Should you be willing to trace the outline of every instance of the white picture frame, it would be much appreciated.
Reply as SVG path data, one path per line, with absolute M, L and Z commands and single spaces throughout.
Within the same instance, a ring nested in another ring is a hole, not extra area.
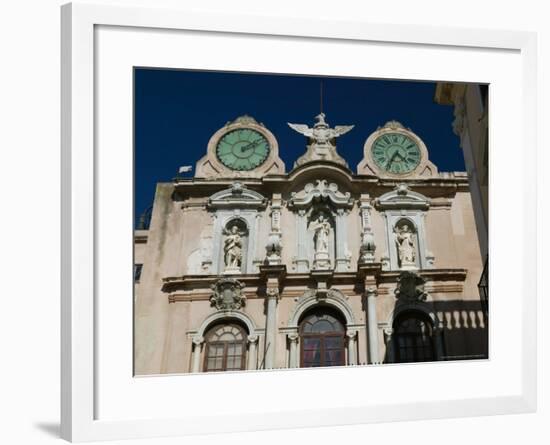
M 353 398 L 344 390 L 342 405 L 317 404 L 315 408 L 296 408 L 282 402 L 274 410 L 257 403 L 234 410 L 230 414 L 199 412 L 194 416 L 179 417 L 160 407 L 155 397 L 193 380 L 198 386 L 240 384 L 250 381 L 262 388 L 280 380 L 289 385 L 303 385 L 307 381 L 329 382 L 343 377 L 355 383 L 363 381 L 367 392 L 369 382 L 393 373 L 399 380 L 403 374 L 402 366 L 372 366 L 318 372 L 303 370 L 244 373 L 237 375 L 155 377 L 136 379 L 126 373 L 126 386 L 117 393 L 117 380 L 104 382 L 105 366 L 116 366 L 117 349 L 102 348 L 104 335 L 119 335 L 103 328 L 102 309 L 97 303 L 98 293 L 105 284 L 98 281 L 98 254 L 102 249 L 97 227 L 104 202 L 98 199 L 102 192 L 101 162 L 96 155 L 100 141 L 98 135 L 98 49 L 103 44 L 99 32 L 104 27 L 115 27 L 146 39 L 149 32 L 164 41 L 173 33 L 190 32 L 199 37 L 234 38 L 233 45 L 245 44 L 250 39 L 287 39 L 290 44 L 308 42 L 332 52 L 335 45 L 354 44 L 360 52 L 363 44 L 406 51 L 422 48 L 428 50 L 481 52 L 501 55 L 512 73 L 516 67 L 518 76 L 510 80 L 518 90 L 515 115 L 521 117 L 509 141 L 522 145 L 524 158 L 536 159 L 536 34 L 527 32 L 483 30 L 342 22 L 314 19 L 280 18 L 192 12 L 184 9 L 174 10 L 89 4 L 70 4 L 62 7 L 62 390 L 61 436 L 70 442 L 223 432 L 496 414 L 533 412 L 536 406 L 536 218 L 525 217 L 536 213 L 536 177 L 525 162 L 516 161 L 517 187 L 504 198 L 494 192 L 505 178 L 501 173 L 508 167 L 491 141 L 491 239 L 497 240 L 491 244 L 491 282 L 498 291 L 500 277 L 505 278 L 501 250 L 506 230 L 494 222 L 506 208 L 506 199 L 522 203 L 523 216 L 517 216 L 513 234 L 515 273 L 502 288 L 501 302 L 492 300 L 490 333 L 491 357 L 487 362 L 432 364 L 406 367 L 407 378 L 416 379 L 419 387 L 438 373 L 456 377 L 456 386 L 476 373 L 486 378 L 498 369 L 499 376 L 463 395 L 440 397 L 433 388 L 423 387 L 427 397 L 419 399 L 414 391 L 399 397 L 388 394 L 387 403 L 370 404 Z M 508 360 L 500 340 L 506 336 L 511 304 L 517 304 L 515 339 Z M 123 403 L 110 411 L 109 404 L 128 399 L 157 407 L 157 415 L 152 411 L 133 411 Z M 505 116 L 491 128 L 491 140 L 497 141 L 506 123 Z M 415 74 L 405 73 L 403 78 L 431 78 L 425 69 Z M 312 71 L 344 75 L 350 72 L 325 72 L 312 62 Z M 127 168 L 128 156 L 112 160 Z M 500 92 L 491 106 L 506 102 Z M 108 385 L 110 398 L 99 390 L 101 385 Z M 376 72 L 372 77 L 392 77 L 391 73 Z M 122 252 L 131 243 L 127 240 L 119 246 Z M 150 43 L 140 41 L 145 54 Z M 499 145 L 504 153 L 508 147 L 504 143 Z M 492 82 L 489 76 L 478 80 Z

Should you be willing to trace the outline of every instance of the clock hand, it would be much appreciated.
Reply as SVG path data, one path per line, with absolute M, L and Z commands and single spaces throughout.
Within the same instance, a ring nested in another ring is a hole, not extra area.
M 249 149 L 251 148 L 255 148 L 259 143 L 259 141 L 254 141 L 241 148 L 241 153 L 243 153 Z
M 385 168 L 387 171 L 396 154 L 395 152 L 390 158 L 387 163 L 385 167 Z

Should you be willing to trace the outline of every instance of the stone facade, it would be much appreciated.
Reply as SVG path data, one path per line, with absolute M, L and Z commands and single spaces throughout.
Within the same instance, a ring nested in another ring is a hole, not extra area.
M 197 164 L 195 177 L 157 185 L 149 229 L 135 232 L 135 263 L 143 266 L 135 287 L 135 370 L 137 375 L 198 372 L 207 370 L 262 369 L 342 364 L 359 365 L 424 360 L 449 360 L 487 357 L 487 329 L 480 305 L 477 284 L 483 268 L 467 174 L 462 172 L 440 172 L 429 160 L 429 150 L 416 134 L 392 120 L 366 139 L 363 158 L 354 174 L 336 151 L 336 138 L 351 130 L 352 126 L 337 126 L 332 130 L 321 115 L 314 127 L 291 124 L 308 138 L 305 154 L 288 174 L 278 155 L 277 139 L 265 127 L 249 117 L 240 118 L 221 129 L 210 140 L 206 155 Z M 271 145 L 266 161 L 250 171 L 233 171 L 219 161 L 216 146 L 220 137 L 237 127 L 258 130 Z M 385 170 L 373 160 L 373 141 L 384 135 L 405 135 L 417 144 L 419 157 L 410 171 L 399 173 Z M 319 350 L 309 350 L 307 344 L 321 341 L 323 358 L 319 359 Z M 327 331 L 317 330 L 324 324 L 333 326 Z M 216 349 L 223 358 L 216 362 Z M 309 334 L 307 323 L 314 327 Z

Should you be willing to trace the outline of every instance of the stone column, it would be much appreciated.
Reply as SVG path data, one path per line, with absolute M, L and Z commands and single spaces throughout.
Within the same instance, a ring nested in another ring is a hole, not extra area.
M 279 295 L 278 287 L 268 287 L 266 291 L 267 305 L 266 330 L 265 333 L 265 369 L 271 369 L 274 367 L 276 347 L 276 319 L 277 303 Z
M 347 332 L 348 344 L 348 365 L 357 365 L 357 352 L 356 345 L 357 331 L 349 331 Z
M 376 303 L 377 291 L 375 287 L 372 286 L 367 288 L 366 292 L 367 300 L 367 307 L 368 323 L 367 321 L 368 336 L 369 356 L 371 365 L 372 364 L 380 363 L 379 352 L 378 323 L 376 309 Z
M 296 267 L 297 272 L 307 272 L 309 268 L 308 266 L 307 245 L 307 225 L 306 210 L 300 209 L 296 214 L 296 228 L 297 244 Z
M 347 212 L 341 208 L 337 210 L 335 221 L 336 225 L 335 232 L 336 255 L 335 262 L 335 268 L 336 272 L 343 272 L 348 270 L 349 259 L 346 255 L 346 247 L 348 243 L 347 236 L 347 231 L 346 218 Z
M 290 348 L 289 353 L 289 368 L 295 368 L 299 367 L 298 343 L 299 336 L 298 333 L 292 333 L 288 335 L 289 344 Z
M 192 368 L 191 372 L 196 373 L 200 372 L 200 361 L 201 351 L 202 345 L 204 341 L 204 338 L 199 336 L 195 336 L 192 340 L 193 347 L 192 364 Z
M 247 369 L 249 370 L 253 370 L 257 369 L 257 350 L 258 336 L 256 335 L 249 335 L 248 338 L 248 342 L 249 346 L 248 351 L 248 356 Z
M 385 336 L 386 352 L 387 362 L 390 363 L 395 363 L 395 352 L 393 346 L 393 328 L 385 328 L 384 331 Z
M 435 351 L 435 359 L 439 361 L 444 359 L 444 354 L 443 339 L 442 337 L 443 331 L 441 327 L 436 327 L 433 332 L 433 336 Z

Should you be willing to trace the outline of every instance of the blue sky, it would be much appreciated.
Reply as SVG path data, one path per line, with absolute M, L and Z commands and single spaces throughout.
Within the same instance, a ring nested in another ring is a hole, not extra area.
M 281 157 L 290 172 L 294 162 L 305 150 L 306 138 L 288 127 L 287 122 L 312 124 L 320 109 L 320 79 L 323 79 L 323 110 L 330 126 L 355 124 L 354 129 L 337 140 L 339 154 L 345 158 L 353 172 L 363 155 L 363 146 L 366 139 L 376 128 L 393 119 L 412 129 L 427 145 L 431 159 L 441 171 L 460 171 L 465 169 L 463 157 L 457 136 L 452 132 L 453 110 L 451 106 L 438 105 L 433 101 L 435 83 L 287 75 L 255 74 L 136 68 L 135 73 L 135 206 L 136 218 L 153 202 L 156 183 L 170 181 L 177 173 L 179 165 L 193 165 L 205 154 L 208 141 L 212 134 L 229 121 L 246 113 L 264 124 L 277 138 Z

